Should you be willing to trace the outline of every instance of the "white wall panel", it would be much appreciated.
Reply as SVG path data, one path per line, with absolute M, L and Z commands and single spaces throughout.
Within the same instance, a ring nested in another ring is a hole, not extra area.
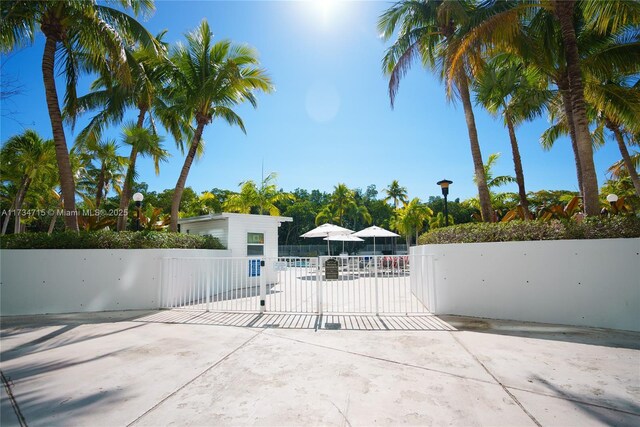
M 412 248 L 412 254 L 433 255 L 434 274 L 433 291 L 435 297 L 431 309 L 437 314 L 447 314 L 610 328 L 640 331 L 640 239 L 572 240 L 433 245 L 425 245 Z
M 159 308 L 160 273 L 160 259 L 166 257 L 227 257 L 230 251 L 224 250 L 153 249 L 86 250 L 61 249 L 57 250 L 0 250 L 0 315 L 9 315 L 81 312 L 111 310 L 150 309 Z

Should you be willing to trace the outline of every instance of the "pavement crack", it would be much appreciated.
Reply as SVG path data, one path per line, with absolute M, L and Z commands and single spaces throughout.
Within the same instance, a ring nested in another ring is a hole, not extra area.
M 484 369 L 487 374 L 491 376 L 494 380 L 513 401 L 514 403 L 518 405 L 521 409 L 538 427 L 542 427 L 541 423 L 530 413 L 511 391 L 486 367 L 484 363 L 461 342 L 453 333 L 449 332 L 452 337 L 473 359 Z
M 505 386 L 509 389 L 551 398 L 568 401 L 575 403 L 581 404 L 617 412 L 638 417 L 640 417 L 640 413 L 626 410 L 619 408 L 604 405 L 592 402 L 582 400 L 566 396 L 540 392 L 538 391 L 512 386 Z
M 495 385 L 497 384 L 495 382 L 457 374 L 441 370 L 435 369 L 413 364 L 375 356 L 337 348 L 319 344 L 312 343 L 305 341 L 276 334 L 268 334 L 269 336 L 279 338 L 304 344 L 315 347 L 322 348 L 347 354 L 353 355 L 370 359 L 416 369 L 433 372 L 466 380 L 474 381 L 480 383 Z
M 3 385 L 5 388 L 8 397 L 15 414 L 21 427 L 27 427 L 28 425 L 24 416 L 21 411 L 13 393 L 10 380 L 9 381 L 2 371 L 0 371 L 0 375 Z
M 329 400 L 329 401 L 336 409 L 341 415 L 343 418 L 347 426 L 352 427 L 351 423 L 350 422 L 345 413 L 342 412 L 342 411 L 333 401 Z M 349 404 L 349 399 L 347 399 L 347 405 L 345 410 L 348 414 Z
M 168 395 L 127 425 L 127 427 L 131 426 L 135 424 L 147 415 L 152 412 L 169 399 L 201 377 L 211 370 L 219 365 L 240 350 L 246 346 L 252 341 L 262 334 L 265 330 L 262 330 L 243 342 L 243 343 L 216 362 L 175 390 Z

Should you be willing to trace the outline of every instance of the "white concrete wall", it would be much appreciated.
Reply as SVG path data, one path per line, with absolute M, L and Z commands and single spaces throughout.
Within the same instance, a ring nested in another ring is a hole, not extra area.
M 13 315 L 101 311 L 106 310 L 148 309 L 159 308 L 159 297 L 160 287 L 159 278 L 161 257 L 219 257 L 228 256 L 229 252 L 224 250 L 149 249 L 93 250 L 77 250 L 63 249 L 61 250 L 0 250 L 0 315 Z
M 413 255 L 433 255 L 433 280 L 423 281 L 422 286 L 433 287 L 423 292 L 433 296 L 429 306 L 433 313 L 598 327 L 640 331 L 640 238 L 630 239 L 573 240 L 432 245 L 417 246 L 411 249 Z

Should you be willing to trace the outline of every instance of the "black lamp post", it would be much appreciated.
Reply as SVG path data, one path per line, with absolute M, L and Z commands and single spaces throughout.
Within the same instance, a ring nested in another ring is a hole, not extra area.
M 131 196 L 135 203 L 137 211 L 136 226 L 136 231 L 140 231 L 140 223 L 141 205 L 142 201 L 144 198 L 143 194 L 142 194 L 138 192 Z
M 444 197 L 444 210 L 445 222 L 445 226 L 449 226 L 448 213 L 448 207 L 447 198 L 449 191 L 449 185 L 453 183 L 453 181 L 452 181 L 444 179 L 442 180 L 437 182 L 437 185 L 441 185 L 442 193 Z

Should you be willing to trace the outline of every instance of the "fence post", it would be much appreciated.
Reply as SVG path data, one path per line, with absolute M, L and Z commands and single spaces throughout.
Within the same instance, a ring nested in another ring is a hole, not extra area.
M 264 313 L 266 309 L 266 274 L 265 264 L 265 260 L 264 258 L 260 260 L 260 313 Z
M 375 293 L 375 313 L 377 317 L 379 315 L 379 311 L 378 280 L 378 259 L 376 255 L 375 254 L 373 255 L 374 259 L 374 271 L 375 277 L 374 281 Z
M 318 263 L 316 271 L 316 278 L 317 310 L 318 314 L 323 314 L 323 308 L 322 285 L 322 261 L 321 257 L 317 257 Z

